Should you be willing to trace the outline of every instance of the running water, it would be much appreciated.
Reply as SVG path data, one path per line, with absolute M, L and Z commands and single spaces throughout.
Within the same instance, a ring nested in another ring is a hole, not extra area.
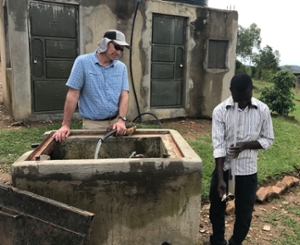
M 95 154 L 94 155 L 94 159 L 98 159 L 98 155 L 102 144 L 102 140 L 103 142 L 102 138 L 100 138 L 96 146 Z

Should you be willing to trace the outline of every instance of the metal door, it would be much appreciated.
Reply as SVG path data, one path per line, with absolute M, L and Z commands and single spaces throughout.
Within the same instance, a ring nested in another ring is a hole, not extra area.
M 65 97 L 68 89 L 65 85 L 70 73 L 74 61 L 78 54 L 78 10 L 77 6 L 61 4 L 56 4 L 47 2 L 30 2 L 29 8 L 30 20 L 30 33 L 31 71 L 33 110 L 35 112 L 58 111 L 62 111 L 64 106 Z
M 184 83 L 184 66 L 185 44 L 186 36 L 185 32 L 186 28 L 186 19 L 181 17 L 155 14 L 153 16 L 152 45 L 152 53 L 151 76 L 151 107 L 182 107 L 182 103 Z

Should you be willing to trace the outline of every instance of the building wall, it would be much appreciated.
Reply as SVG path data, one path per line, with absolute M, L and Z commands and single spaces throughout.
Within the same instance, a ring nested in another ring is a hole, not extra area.
M 7 14 L 7 21 L 8 25 L 4 27 L 4 20 L 5 16 L 3 7 L 1 10 L 1 50 L 2 72 L 3 100 L 4 104 L 14 118 L 17 119 L 23 118 L 31 114 L 31 110 L 30 103 L 31 103 L 30 80 L 30 67 L 28 66 L 29 60 L 29 53 L 28 34 L 26 14 L 26 1 L 17 1 L 12 4 L 9 1 L 1 1 L 1 7 L 6 2 Z
M 134 25 L 134 30 L 132 48 L 132 69 L 136 94 L 138 100 L 138 107 L 135 99 L 133 88 L 129 75 L 130 91 L 130 106 L 128 116 L 131 120 L 138 116 L 137 106 L 141 113 L 153 113 L 159 118 L 193 117 L 197 118 L 210 117 L 214 107 L 229 95 L 229 81 L 234 74 L 235 64 L 235 57 L 236 37 L 238 25 L 238 16 L 236 11 L 220 10 L 172 2 L 163 2 L 159 0 L 149 0 L 140 2 Z M 155 109 L 150 107 L 150 93 L 152 18 L 154 13 L 158 13 L 183 17 L 187 18 L 187 27 L 185 75 L 184 100 L 182 108 L 171 108 Z M 34 120 L 47 119 L 62 119 L 62 113 L 52 114 L 34 114 L 32 110 L 32 100 L 30 74 L 30 66 L 28 12 L 28 1 L 0 0 L 1 7 L 6 2 L 8 17 L 8 35 L 1 35 L 1 56 L 3 73 L 3 101 L 15 120 L 27 118 Z M 79 5 L 79 50 L 80 54 L 92 52 L 97 48 L 97 43 L 102 37 L 104 32 L 109 29 L 119 29 L 124 33 L 128 43 L 130 39 L 131 31 L 137 1 L 132 0 L 128 1 L 104 0 L 95 1 L 91 0 L 82 1 L 78 0 L 53 0 L 54 3 L 62 3 Z M 209 69 L 207 64 L 208 58 L 208 47 L 209 39 L 222 40 L 230 40 L 226 59 L 227 69 Z M 121 60 L 125 63 L 130 71 L 130 52 L 126 50 Z M 1 17 L 1 33 L 4 33 L 4 16 L 2 8 Z M 4 60 L 10 60 L 10 67 L 5 64 Z M 5 50 L 9 43 L 9 50 Z

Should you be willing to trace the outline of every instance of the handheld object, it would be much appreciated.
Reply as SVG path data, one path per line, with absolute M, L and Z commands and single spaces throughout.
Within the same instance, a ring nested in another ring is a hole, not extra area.
M 235 158 L 231 158 L 231 162 L 229 171 L 228 172 L 229 176 L 228 177 L 228 193 L 223 195 L 222 201 L 233 200 L 235 196 L 235 180 L 236 160 Z M 237 130 L 238 112 L 238 103 L 235 102 L 234 105 L 233 125 L 233 131 L 234 135 L 233 142 L 233 146 L 236 147 L 237 134 Z

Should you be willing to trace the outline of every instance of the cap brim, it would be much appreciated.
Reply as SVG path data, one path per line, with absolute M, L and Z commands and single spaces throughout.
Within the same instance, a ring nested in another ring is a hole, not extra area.
M 112 40 L 112 41 L 121 46 L 123 46 L 129 49 L 131 48 L 129 44 L 123 41 Z

